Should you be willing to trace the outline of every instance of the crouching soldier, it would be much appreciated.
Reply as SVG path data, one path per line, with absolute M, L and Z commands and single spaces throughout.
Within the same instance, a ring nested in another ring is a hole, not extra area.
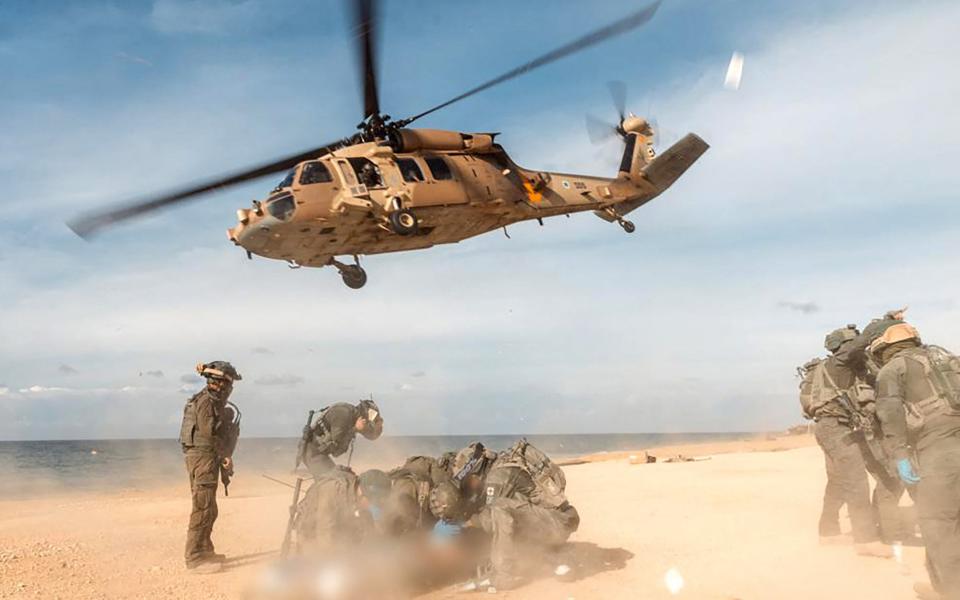
M 337 403 L 323 409 L 316 420 L 306 426 L 298 451 L 297 467 L 302 461 L 315 478 L 335 468 L 336 464 L 333 459 L 346 453 L 352 448 L 357 432 L 370 440 L 377 440 L 383 432 L 383 418 L 377 405 L 371 400 L 362 400 L 356 405 L 345 403 Z
M 356 545 L 367 535 L 372 525 L 369 512 L 365 510 L 358 476 L 348 469 L 334 468 L 318 476 L 298 505 L 295 526 L 298 552 L 313 556 L 323 556 Z
M 206 387 L 190 399 L 185 406 L 179 439 L 184 455 L 191 488 L 192 508 L 188 527 L 185 554 L 186 567 L 197 573 L 219 572 L 224 556 L 215 552 L 211 536 L 213 527 L 218 515 L 217 495 L 218 479 L 222 474 L 226 485 L 233 472 L 232 456 L 239 433 L 239 410 L 228 401 L 234 382 L 242 379 L 233 366 L 224 360 L 197 365 L 197 372 L 207 380 Z
M 578 513 L 565 497 L 565 477 L 562 470 L 543 453 L 524 439 L 500 454 L 490 468 L 483 483 L 485 502 L 483 507 L 473 520 L 491 537 L 490 558 L 491 569 L 489 585 L 499 590 L 511 589 L 522 583 L 524 567 L 523 559 L 558 550 L 578 528 L 580 520 Z

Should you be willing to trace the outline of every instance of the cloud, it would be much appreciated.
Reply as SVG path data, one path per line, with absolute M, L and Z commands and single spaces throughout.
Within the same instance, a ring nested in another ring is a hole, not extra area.
M 421 378 L 426 376 L 426 372 L 421 370 L 414 372 L 410 374 L 411 377 L 416 378 Z
M 0 396 L 9 394 L 10 390 L 5 384 L 0 384 Z
M 27 388 L 22 388 L 18 391 L 23 394 L 34 394 L 73 391 L 69 388 L 50 386 L 33 385 Z
M 65 375 L 71 375 L 76 374 L 80 371 L 66 364 L 61 364 L 58 368 L 58 372 Z
M 821 309 L 819 305 L 813 302 L 780 301 L 778 301 L 777 306 L 805 314 L 812 314 L 820 311 Z
M 116 54 L 116 57 L 122 60 L 139 64 L 149 67 L 153 67 L 153 63 L 140 56 L 129 54 L 125 52 L 121 51 Z
M 193 373 L 187 373 L 189 374 L 184 374 L 179 377 L 179 381 L 186 384 L 193 384 L 202 382 L 203 378 L 197 374 Z
M 165 376 L 162 370 L 151 370 L 140 373 L 141 376 L 145 376 L 157 378 L 164 378 Z
M 177 391 L 178 393 L 185 394 L 193 394 L 200 390 L 200 386 L 196 385 L 189 385 L 185 384 L 180 386 Z
M 298 385 L 304 381 L 302 377 L 290 374 L 285 374 L 283 375 L 267 375 L 254 380 L 254 383 L 258 385 L 271 386 L 291 386 Z
M 411 391 L 415 388 L 412 384 L 406 383 L 401 383 L 396 387 L 397 391 L 402 392 L 406 392 Z
M 268 348 L 262 346 L 258 346 L 251 349 L 252 354 L 258 354 L 267 355 L 272 354 L 272 351 Z

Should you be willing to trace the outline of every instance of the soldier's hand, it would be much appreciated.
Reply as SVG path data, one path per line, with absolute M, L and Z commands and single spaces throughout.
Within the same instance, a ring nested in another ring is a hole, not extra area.
M 221 461 L 221 465 L 223 469 L 228 471 L 232 471 L 233 467 L 233 462 L 231 457 L 224 457 Z
M 902 321 L 905 319 L 905 313 L 908 307 L 904 307 L 902 308 L 894 309 L 887 312 L 884 316 L 885 318 L 890 319 Z

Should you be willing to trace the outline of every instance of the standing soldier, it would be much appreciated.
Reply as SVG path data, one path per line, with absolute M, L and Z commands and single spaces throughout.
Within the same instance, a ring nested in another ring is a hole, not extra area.
M 185 406 L 179 440 L 183 449 L 192 495 L 192 510 L 189 521 L 185 551 L 186 567 L 197 573 L 211 573 L 220 571 L 224 555 L 215 553 L 211 537 L 212 529 L 218 514 L 216 498 L 219 476 L 223 475 L 225 485 L 233 471 L 232 455 L 239 433 L 239 412 L 228 400 L 233 388 L 233 382 L 242 379 L 233 366 L 224 360 L 197 365 L 197 372 L 207 380 L 206 387 L 190 399 Z
M 316 422 L 305 427 L 303 439 L 298 450 L 297 467 L 302 461 L 315 478 L 337 467 L 332 458 L 341 456 L 351 450 L 357 432 L 370 440 L 377 440 L 383 432 L 383 418 L 377 405 L 371 400 L 362 400 L 356 405 L 345 403 L 337 403 L 323 409 Z
M 887 327 L 870 346 L 870 352 L 882 367 L 877 378 L 878 395 L 877 410 L 888 451 L 895 461 L 898 474 L 906 485 L 918 485 L 916 499 L 920 528 L 927 548 L 927 565 L 935 592 L 919 584 L 914 588 L 926 598 L 960 599 L 960 468 L 960 359 L 939 347 L 922 345 L 918 331 L 907 323 L 900 322 Z M 911 458 L 915 452 L 916 465 Z
M 866 340 L 852 324 L 827 334 L 824 346 L 832 355 L 822 361 L 808 363 L 801 399 L 805 415 L 815 421 L 815 437 L 824 453 L 827 476 L 819 528 L 822 543 L 832 543 L 840 538 L 839 510 L 846 503 L 852 525 L 855 548 L 858 554 L 887 558 L 892 556 L 892 550 L 880 542 L 870 498 L 870 487 L 863 451 L 850 428 L 851 408 L 860 403 L 857 384 L 866 378 L 865 350 Z M 878 499 L 883 499 L 881 515 L 888 514 L 889 496 L 878 479 Z

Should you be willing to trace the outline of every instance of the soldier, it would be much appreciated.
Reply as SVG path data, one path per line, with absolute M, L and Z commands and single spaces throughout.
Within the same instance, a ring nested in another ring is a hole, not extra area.
M 370 515 L 364 508 L 360 486 L 360 478 L 348 469 L 338 467 L 328 470 L 317 477 L 298 506 L 295 526 L 297 534 L 297 544 L 300 552 L 315 555 L 329 554 L 360 542 L 370 530 L 372 523 Z
M 892 550 L 880 543 L 870 499 L 870 487 L 863 454 L 850 428 L 850 408 L 844 400 L 853 395 L 858 379 L 862 381 L 866 373 L 864 354 L 865 343 L 853 324 L 827 334 L 824 346 L 831 354 L 826 360 L 808 363 L 801 399 L 805 415 L 815 421 L 815 437 L 824 453 L 827 478 L 819 524 L 820 541 L 826 544 L 835 543 L 840 540 L 839 510 L 845 503 L 848 507 L 856 551 L 861 554 L 883 557 L 892 557 Z
M 490 467 L 483 482 L 485 503 L 482 509 L 472 520 L 491 536 L 490 561 L 491 565 L 490 586 L 498 590 L 515 588 L 522 580 L 522 557 L 540 556 L 544 550 L 554 550 L 563 544 L 578 528 L 580 519 L 576 510 L 567 500 L 564 494 L 565 480 L 563 473 L 548 457 L 525 440 L 521 440 L 510 449 L 500 454 Z
M 498 455 L 479 442 L 473 442 L 456 453 L 450 465 L 453 480 L 459 487 L 464 511 L 470 514 L 477 512 L 482 508 L 485 502 L 484 493 L 485 489 L 484 482 L 489 472 L 498 459 Z
M 925 597 L 960 600 L 960 464 L 960 359 L 941 348 L 922 345 L 918 331 L 908 324 L 901 322 L 888 326 L 870 346 L 870 352 L 882 367 L 877 378 L 878 393 L 877 410 L 888 451 L 895 461 L 898 474 L 906 485 L 918 485 L 916 499 L 920 529 L 926 545 L 928 570 L 936 593 L 921 585 L 914 588 Z M 914 452 L 917 466 L 910 458 Z
M 305 433 L 303 443 L 298 455 L 298 465 L 301 458 L 315 478 L 336 467 L 333 457 L 338 457 L 351 450 L 357 432 L 372 441 L 379 438 L 383 430 L 383 418 L 377 405 L 371 400 L 362 400 L 356 405 L 345 403 L 336 403 L 322 410 L 319 418 Z
M 184 454 L 192 495 L 192 510 L 189 521 L 185 551 L 186 567 L 196 573 L 219 572 L 224 556 L 215 552 L 211 537 L 212 529 L 218 514 L 216 496 L 220 471 L 232 475 L 233 467 L 232 455 L 240 428 L 229 416 L 228 401 L 234 382 L 242 379 L 233 366 L 224 360 L 197 365 L 197 372 L 207 380 L 206 387 L 185 404 L 179 440 Z M 229 482 L 228 474 L 223 480 Z

